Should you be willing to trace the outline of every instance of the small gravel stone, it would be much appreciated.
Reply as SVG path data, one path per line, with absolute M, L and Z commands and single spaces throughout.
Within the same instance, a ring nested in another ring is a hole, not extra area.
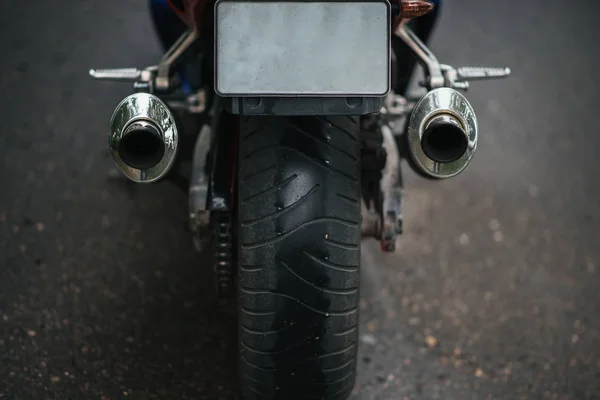
M 469 236 L 465 233 L 463 233 L 459 238 L 459 243 L 464 246 L 465 246 L 469 245 L 470 241 Z
M 495 242 L 499 243 L 503 241 L 504 237 L 503 233 L 500 231 L 495 231 L 493 234 L 493 238 Z
M 373 346 L 376 345 L 378 340 L 377 339 L 374 335 L 370 334 L 364 334 L 360 336 L 360 338 L 361 342 L 367 345 Z
M 426 343 L 429 348 L 432 348 L 436 346 L 438 342 L 437 338 L 431 335 L 430 335 L 426 337 L 425 340 Z
M 500 228 L 500 224 L 498 220 L 496 219 L 491 219 L 489 223 L 489 227 L 490 229 L 495 231 L 499 229 Z
M 377 324 L 375 320 L 372 320 L 367 323 L 367 327 L 368 331 L 372 333 L 376 332 L 377 328 Z

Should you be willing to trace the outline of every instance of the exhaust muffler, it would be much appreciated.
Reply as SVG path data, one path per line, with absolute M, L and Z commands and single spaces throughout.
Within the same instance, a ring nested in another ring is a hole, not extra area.
M 429 92 L 416 104 L 409 121 L 407 138 L 408 142 L 408 149 L 415 166 L 423 173 L 434 178 L 449 178 L 458 174 L 464 170 L 471 160 L 477 148 L 478 132 L 478 125 L 474 110 L 465 97 L 459 92 L 450 88 L 438 88 Z
M 174 117 L 166 104 L 156 96 L 146 93 L 135 93 L 122 100 L 115 110 L 111 119 L 109 137 L 109 147 L 116 165 L 121 172 L 132 181 L 140 183 L 149 183 L 159 180 L 168 172 L 174 161 L 178 143 L 178 133 Z

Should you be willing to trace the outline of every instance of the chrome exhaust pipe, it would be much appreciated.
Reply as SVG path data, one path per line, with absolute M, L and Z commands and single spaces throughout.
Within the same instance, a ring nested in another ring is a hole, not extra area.
M 478 126 L 475 112 L 465 97 L 459 92 L 450 88 L 438 88 L 429 92 L 416 104 L 409 121 L 407 137 L 408 143 L 408 149 L 415 166 L 423 173 L 434 178 L 449 178 L 458 174 L 464 170 L 471 160 L 477 148 L 478 132 Z
M 109 137 L 109 147 L 116 165 L 121 172 L 132 181 L 140 183 L 149 183 L 157 181 L 168 172 L 174 161 L 178 143 L 178 134 L 174 117 L 166 104 L 156 96 L 146 93 L 135 93 L 122 100 L 115 110 L 111 119 Z

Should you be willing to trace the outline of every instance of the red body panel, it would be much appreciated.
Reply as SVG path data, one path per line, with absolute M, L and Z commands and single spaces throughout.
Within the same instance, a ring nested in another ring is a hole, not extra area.
M 203 13 L 208 2 L 208 0 L 182 0 L 174 2 L 175 1 L 168 0 L 169 4 L 172 8 L 185 22 L 189 27 L 193 27 L 197 28 L 201 20 L 202 13 Z M 177 5 L 181 3 L 183 5 L 183 9 Z

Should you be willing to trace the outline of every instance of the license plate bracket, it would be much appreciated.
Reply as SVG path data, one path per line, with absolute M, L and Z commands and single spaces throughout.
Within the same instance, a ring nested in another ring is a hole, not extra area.
M 215 90 L 218 95 L 227 97 L 384 97 L 390 90 L 390 63 L 391 7 L 388 0 L 360 1 L 259 1 L 218 0 L 215 5 Z

